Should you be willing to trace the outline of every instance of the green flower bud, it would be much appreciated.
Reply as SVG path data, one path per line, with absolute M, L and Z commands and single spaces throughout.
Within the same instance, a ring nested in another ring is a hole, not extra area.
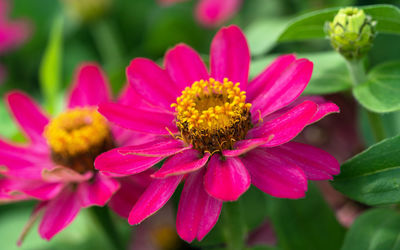
M 359 59 L 365 55 L 370 49 L 372 45 L 372 42 L 375 36 L 375 28 L 376 22 L 371 20 L 373 19 L 364 13 L 364 11 L 353 7 L 347 7 L 339 10 L 333 21 L 326 24 L 326 31 L 330 39 L 333 48 L 340 53 L 347 59 Z
M 106 13 L 110 8 L 112 4 L 112 0 L 63 0 L 65 6 L 67 10 L 71 17 L 78 21 L 88 23 L 86 22 L 91 22 L 97 20 L 106 14 Z

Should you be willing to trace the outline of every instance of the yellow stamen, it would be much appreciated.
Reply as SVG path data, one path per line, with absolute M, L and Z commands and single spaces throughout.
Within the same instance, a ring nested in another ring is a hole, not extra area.
M 109 128 L 107 124 L 106 119 L 93 108 L 74 108 L 76 109 L 69 110 L 61 114 L 57 117 L 53 119 L 45 129 L 45 136 L 52 150 L 58 153 L 72 155 L 88 151 L 91 147 L 100 143 L 109 135 Z
M 234 84 L 226 78 L 221 82 L 211 78 L 208 80 L 202 80 L 194 82 L 191 87 L 187 87 L 172 105 L 177 112 L 176 123 L 184 140 L 191 144 L 198 150 L 212 152 L 228 148 L 232 148 L 234 142 L 244 138 L 249 128 L 251 127 L 250 110 L 251 104 L 245 102 L 246 98 L 246 92 L 239 89 L 239 83 Z
M 87 107 L 83 108 L 76 108 L 68 110 L 55 118 L 45 127 L 44 135 L 52 151 L 52 158 L 56 163 L 70 167 L 80 172 L 83 172 L 90 169 L 93 169 L 93 160 L 97 155 L 110 149 L 113 147 L 113 143 L 109 127 L 105 118 L 92 107 Z

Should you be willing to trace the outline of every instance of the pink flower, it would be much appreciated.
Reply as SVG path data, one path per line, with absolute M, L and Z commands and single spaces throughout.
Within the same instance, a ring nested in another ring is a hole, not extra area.
M 96 158 L 95 167 L 105 173 L 128 175 L 139 173 L 165 159 L 163 166 L 151 176 L 155 178 L 132 209 L 129 216 L 129 224 L 137 224 L 154 213 L 166 203 L 181 181 L 185 180 L 177 214 L 177 231 L 181 238 L 189 242 L 195 239 L 201 240 L 213 227 L 217 221 L 224 201 L 236 201 L 252 184 L 266 193 L 276 197 L 296 199 L 304 197 L 307 189 L 307 180 L 326 180 L 339 173 L 339 164 L 331 155 L 317 148 L 304 144 L 290 141 L 308 125 L 315 122 L 331 112 L 340 112 L 337 106 L 320 98 L 298 98 L 311 78 L 313 65 L 308 59 L 298 59 L 293 55 L 280 56 L 258 76 L 249 82 L 248 77 L 250 58 L 247 42 L 241 30 L 235 25 L 219 30 L 211 43 L 209 72 L 198 54 L 191 48 L 183 43 L 165 53 L 164 69 L 147 59 L 141 58 L 133 59 L 126 71 L 130 84 L 153 108 L 131 107 L 110 103 L 99 105 L 99 111 L 110 121 L 129 129 L 164 137 L 145 144 L 113 149 Z
M 10 7 L 8 0 L 0 0 L 0 55 L 2 55 L 9 51 L 14 49 L 21 45 L 29 36 L 31 27 L 27 21 L 23 20 L 12 21 L 8 20 L 8 15 Z M 0 83 L 3 82 L 6 76 L 6 72 L 0 64 Z
M 108 84 L 101 69 L 97 65 L 85 64 L 79 68 L 76 77 L 75 83 L 68 96 L 67 107 L 65 111 L 51 120 L 30 97 L 23 93 L 15 91 L 7 94 L 6 100 L 13 115 L 29 140 L 28 144 L 18 145 L 0 139 L 0 165 L 7 167 L 1 171 L 7 176 L 1 189 L 6 195 L 18 191 L 31 198 L 41 200 L 32 217 L 36 217 L 39 211 L 44 211 L 39 228 L 40 236 L 48 240 L 71 223 L 81 208 L 93 206 L 104 206 L 117 191 L 121 187 L 111 204 L 117 207 L 117 213 L 123 216 L 127 215 L 133 204 L 150 181 L 140 175 L 117 179 L 101 174 L 94 170 L 93 161 L 97 155 L 116 146 L 130 145 L 135 142 L 143 143 L 147 141 L 149 136 L 141 136 L 116 126 L 109 126 L 108 122 L 97 111 L 97 103 L 111 101 L 111 96 Z M 134 95 L 132 88 L 127 88 L 118 102 L 128 105 L 133 105 L 135 101 L 127 99 Z M 153 172 L 144 172 L 148 175 Z
M 241 5 L 242 0 L 200 0 L 196 7 L 195 13 L 197 21 L 203 25 L 207 27 L 213 27 L 218 26 L 225 22 L 234 16 L 238 11 Z M 158 0 L 162 4 L 167 5 L 179 2 L 186 1 L 184 0 Z

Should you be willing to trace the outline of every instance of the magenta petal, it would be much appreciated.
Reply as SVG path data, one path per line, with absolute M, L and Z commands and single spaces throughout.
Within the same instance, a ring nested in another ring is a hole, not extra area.
M 218 199 L 225 201 L 234 201 L 238 199 L 249 187 L 251 182 L 249 174 L 245 167 L 239 158 L 235 157 L 229 157 L 224 160 L 220 159 L 221 156 L 215 153 L 211 158 L 208 164 L 207 171 L 204 177 L 204 187 L 208 194 Z
M 309 122 L 309 124 L 313 123 L 318 121 L 327 115 L 331 114 L 332 113 L 339 113 L 340 111 L 339 107 L 335 104 L 333 102 L 327 101 L 322 97 L 316 96 L 306 96 L 308 97 L 304 97 L 304 99 L 313 101 L 314 102 L 318 105 L 318 107 L 317 111 L 314 116 Z
M 156 110 L 163 111 L 163 109 L 162 108 L 153 106 L 146 100 L 140 95 L 133 88 L 130 84 L 125 84 L 123 90 L 121 90 L 117 103 L 127 106 L 138 108 L 142 110 L 147 110 L 152 111 Z
M 118 152 L 123 155 L 135 155 L 151 157 L 166 157 L 177 153 L 182 152 L 191 148 L 191 146 L 186 147 L 182 141 L 169 138 L 156 138 L 158 139 L 145 143 L 145 144 L 122 147 L 118 149 Z
M 251 102 L 259 95 L 265 90 L 272 88 L 275 83 L 290 64 L 294 62 L 296 59 L 295 55 L 291 54 L 287 55 L 284 55 L 277 58 L 260 74 L 250 82 L 246 93 L 247 101 Z
M 20 181 L 19 185 L 15 188 L 19 191 L 24 193 L 25 194 L 40 200 L 47 200 L 52 199 L 60 193 L 65 186 L 65 184 L 63 183 L 50 183 L 42 181 L 36 180 L 23 180 L 25 181 Z
M 196 172 L 189 174 L 187 178 L 180 198 L 177 215 L 176 224 L 178 235 L 184 240 L 190 243 L 196 238 L 201 241 L 209 231 L 213 228 L 217 221 L 222 207 L 222 202 L 214 198 L 206 193 L 203 186 L 203 181 L 205 170 L 204 168 Z
M 223 28 L 217 33 L 212 42 L 210 55 L 211 65 L 211 76 L 217 80 L 221 81 L 225 78 L 227 78 L 234 83 L 239 82 L 241 90 L 245 91 L 247 87 L 250 59 L 250 54 L 246 39 L 239 27 L 235 26 L 230 26 L 226 28 Z
M 119 182 L 109 177 L 105 176 L 98 172 L 92 181 L 82 182 L 78 187 L 77 192 L 79 196 L 81 203 L 81 207 L 89 207 L 95 205 L 100 206 L 104 206 L 112 196 L 119 188 Z
M 137 58 L 132 60 L 130 64 L 126 70 L 127 78 L 133 88 L 143 97 L 151 103 L 158 106 L 162 107 L 167 110 L 173 111 L 170 106 L 171 104 L 175 102 L 177 97 L 181 95 L 181 91 L 183 90 L 172 81 L 166 71 L 161 68 L 154 62 L 148 59 L 142 58 Z
M 165 67 L 171 78 L 179 87 L 182 90 L 196 81 L 202 80 L 208 80 L 209 76 L 207 69 L 204 63 L 198 54 L 190 47 L 184 44 L 179 44 L 172 49 L 167 52 L 165 58 Z
M 198 21 L 202 24 L 207 27 L 211 27 L 216 26 L 226 21 L 232 17 L 238 10 L 243 0 L 200 0 L 196 8 L 196 17 Z
M 273 155 L 278 158 L 282 158 L 301 168 L 302 168 L 308 179 L 313 180 L 324 180 L 333 179 L 332 175 L 336 175 L 340 173 L 340 165 L 336 159 L 328 153 L 318 148 L 305 144 L 294 142 L 289 142 L 285 144 L 277 147 L 265 149 L 268 153 Z
M 122 178 L 117 178 L 120 184 L 120 188 L 112 197 L 108 204 L 113 210 L 115 212 L 122 217 L 128 218 L 130 212 L 132 208 L 147 187 L 153 179 L 149 176 L 155 171 L 151 170 L 147 170 L 147 171 L 134 175 Z
M 164 179 L 157 179 L 153 180 L 134 206 L 130 212 L 128 220 L 129 224 L 133 225 L 138 224 L 151 215 L 158 211 L 170 198 L 179 184 L 183 177 L 183 175 L 179 176 L 174 176 L 168 177 Z
M 257 127 L 249 131 L 247 136 L 251 138 L 269 138 L 273 136 L 271 140 L 263 145 L 268 147 L 272 147 L 283 144 L 289 141 L 299 134 L 312 118 L 317 110 L 317 105 L 310 101 L 305 101 L 290 110 L 284 114 L 278 117 L 265 122 L 259 127 Z
M 37 149 L 36 145 L 30 145 L 30 147 L 13 145 L 13 143 L 4 141 L 0 139 L 0 168 L 4 167 L 6 168 L 5 172 L 15 177 L 26 178 L 41 178 L 41 170 L 46 167 L 53 165 L 50 161 L 50 156 L 46 153 L 39 153 L 34 151 Z M 1 168 L 0 172 L 3 172 Z
M 251 112 L 253 114 L 253 122 L 256 122 L 261 115 L 261 118 L 287 105 L 297 98 L 303 91 L 307 85 L 311 77 L 313 66 L 312 62 L 306 59 L 299 59 L 289 65 L 277 80 L 272 83 L 261 93 L 258 96 L 252 103 Z
M 6 98 L 8 102 L 9 107 L 20 126 L 33 143 L 45 144 L 46 142 L 42 135 L 45 127 L 49 121 L 46 115 L 42 111 L 39 107 L 32 99 L 22 92 L 15 91 L 7 94 Z
M 205 153 L 203 157 L 200 156 L 199 151 L 193 149 L 189 149 L 181 153 L 178 153 L 168 158 L 159 171 L 152 175 L 152 177 L 157 178 L 163 178 L 175 175 L 181 175 L 189 173 L 197 170 L 203 167 L 207 162 L 210 156 L 210 153 Z
M 261 148 L 251 151 L 242 158 L 243 163 L 245 164 L 251 175 L 252 184 L 264 192 L 273 196 L 280 198 L 288 198 L 295 199 L 304 197 L 307 189 L 307 180 L 303 170 L 299 167 L 288 161 L 283 158 L 268 153 L 268 149 L 259 149 Z
M 75 76 L 75 82 L 72 88 L 69 96 L 68 105 L 69 108 L 73 108 L 79 106 L 83 107 L 86 106 L 96 106 L 101 103 L 111 101 L 111 94 L 108 83 L 106 79 L 105 75 L 99 66 L 95 64 L 87 63 L 79 67 Z
M 135 155 L 131 155 L 127 154 L 123 155 L 119 152 L 119 148 L 116 148 L 102 154 L 97 157 L 94 164 L 96 169 L 102 171 L 120 175 L 129 175 L 139 173 L 144 171 L 161 161 L 165 157 L 148 157 Z
M 272 140 L 273 136 L 268 137 L 252 139 L 249 139 L 238 141 L 234 146 L 235 149 L 231 150 L 223 150 L 222 154 L 227 157 L 234 157 L 239 156 L 246 153 L 247 152 Z
M 113 149 L 98 156 L 95 161 L 95 168 L 101 171 L 110 172 L 116 174 L 129 175 L 139 173 L 144 171 L 168 156 L 189 149 L 184 147 L 181 141 L 170 139 L 159 139 L 159 140 L 150 142 L 142 145 L 130 146 Z
M 172 133 L 177 133 L 178 131 L 174 122 L 175 118 L 173 114 L 158 111 L 154 111 L 139 109 L 132 107 L 119 104 L 111 103 L 105 103 L 100 105 L 99 106 L 99 112 L 103 115 L 110 121 L 122 127 L 136 131 L 141 132 L 165 135 Z
M 45 209 L 44 215 L 39 226 L 39 233 L 43 239 L 49 240 L 56 234 L 62 230 L 70 224 L 76 216 L 81 208 L 79 198 L 76 194 L 72 189 L 72 187 L 66 187 L 56 198 L 50 201 Z

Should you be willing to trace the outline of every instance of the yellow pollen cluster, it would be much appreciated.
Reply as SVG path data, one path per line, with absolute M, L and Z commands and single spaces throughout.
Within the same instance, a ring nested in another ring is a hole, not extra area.
M 194 148 L 203 152 L 207 151 L 211 153 L 232 147 L 235 142 L 244 138 L 249 128 L 251 127 L 250 110 L 251 104 L 246 102 L 246 93 L 239 88 L 239 83 L 234 83 L 226 78 L 221 82 L 211 78 L 210 79 L 197 81 L 193 83 L 191 87 L 187 87 L 182 91 L 182 95 L 170 107 L 174 107 L 177 113 L 176 118 L 176 124 L 181 133 L 181 138 L 188 143 L 192 144 Z
M 176 99 L 178 101 L 170 106 L 175 108 L 178 114 L 177 118 L 180 123 L 188 122 L 188 129 L 196 128 L 205 129 L 220 129 L 228 127 L 241 118 L 243 110 L 249 110 L 252 104 L 248 103 L 245 103 L 246 97 L 245 91 L 241 91 L 239 87 L 239 83 L 234 84 L 234 83 L 225 78 L 223 82 L 219 82 L 212 78 L 208 80 L 202 80 L 194 82 L 192 86 L 182 91 L 182 95 Z
M 44 134 L 53 152 L 60 155 L 69 156 L 73 156 L 75 155 L 89 152 L 91 148 L 103 143 L 110 133 L 108 125 L 105 118 L 100 114 L 99 114 L 95 108 L 89 108 L 76 108 L 68 110 L 55 118 L 46 126 Z

